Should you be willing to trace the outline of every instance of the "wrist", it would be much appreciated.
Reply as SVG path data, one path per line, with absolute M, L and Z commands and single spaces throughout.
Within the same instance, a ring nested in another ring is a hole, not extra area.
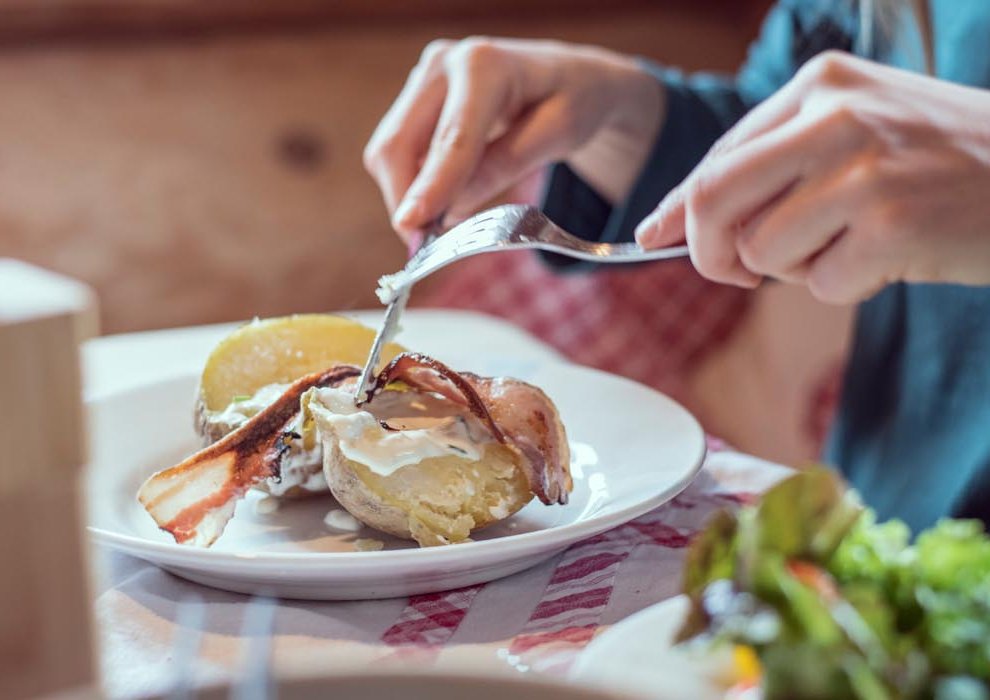
M 599 98 L 611 106 L 594 136 L 566 159 L 567 165 L 614 206 L 627 199 L 662 128 L 666 107 L 666 90 L 664 84 L 642 67 L 637 60 L 622 56 L 615 59 L 599 93 Z

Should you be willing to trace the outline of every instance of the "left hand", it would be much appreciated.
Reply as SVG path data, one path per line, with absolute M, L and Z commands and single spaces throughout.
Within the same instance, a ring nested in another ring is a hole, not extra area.
M 867 298 L 886 285 L 898 281 L 990 285 L 990 91 L 965 87 L 830 51 L 815 58 L 775 95 L 753 110 L 720 140 L 686 180 L 637 228 L 637 240 L 648 249 L 688 241 L 693 263 L 702 275 L 716 281 L 754 288 L 764 275 L 807 286 L 819 300 L 850 304 Z

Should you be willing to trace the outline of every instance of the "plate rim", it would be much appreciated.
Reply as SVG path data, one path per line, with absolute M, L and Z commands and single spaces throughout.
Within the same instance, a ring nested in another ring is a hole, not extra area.
M 433 564 L 449 559 L 459 560 L 470 554 L 475 557 L 494 556 L 499 559 L 498 552 L 511 542 L 514 555 L 520 556 L 567 546 L 604 532 L 643 515 L 671 500 L 686 489 L 700 473 L 708 452 L 706 435 L 698 419 L 680 403 L 661 391 L 631 379 L 602 370 L 566 361 L 545 360 L 543 364 L 581 373 L 587 373 L 650 392 L 679 411 L 688 419 L 696 449 L 691 466 L 681 478 L 659 493 L 612 513 L 563 526 L 507 535 L 490 540 L 472 541 L 444 547 L 423 547 L 394 550 L 340 552 L 229 552 L 206 548 L 196 548 L 172 542 L 156 542 L 141 536 L 111 531 L 86 522 L 87 534 L 96 542 L 110 546 L 140 558 L 144 554 L 180 561 L 200 560 L 209 565 L 237 565 L 259 569 L 297 562 L 311 567 L 315 564 L 342 564 L 374 566 L 386 561 L 420 562 Z M 153 379 L 144 384 L 86 397 L 85 405 L 87 412 L 96 404 L 130 394 L 146 391 L 150 387 L 183 381 L 196 383 L 197 373 L 184 372 Z
M 623 618 L 594 636 L 590 642 L 579 652 L 568 672 L 567 677 L 572 680 L 591 681 L 598 677 L 588 671 L 601 661 L 594 658 L 598 647 L 612 643 L 613 638 L 623 634 L 625 628 L 633 627 L 640 624 L 643 619 L 650 619 L 661 614 L 665 616 L 674 616 L 679 607 L 688 605 L 689 599 L 687 595 L 683 591 L 655 603 L 649 605 Z M 658 644 L 658 654 L 665 653 L 670 650 L 671 646 Z M 687 611 L 681 611 L 680 617 L 683 618 Z

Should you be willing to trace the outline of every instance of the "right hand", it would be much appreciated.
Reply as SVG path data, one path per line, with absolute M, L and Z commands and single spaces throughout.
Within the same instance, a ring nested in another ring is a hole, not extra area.
M 412 245 L 427 225 L 445 212 L 448 224 L 467 217 L 497 195 L 549 162 L 564 161 L 601 194 L 614 203 L 624 199 L 643 165 L 662 121 L 664 94 L 660 83 L 630 58 L 601 49 L 547 41 L 471 38 L 460 41 L 437 40 L 427 46 L 400 94 L 375 131 L 364 152 L 365 165 L 380 187 L 395 230 Z

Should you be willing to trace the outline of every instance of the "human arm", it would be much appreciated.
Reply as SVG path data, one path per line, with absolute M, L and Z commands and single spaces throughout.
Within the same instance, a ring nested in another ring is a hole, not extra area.
M 429 44 L 394 104 L 378 126 L 365 151 L 365 164 L 381 189 L 396 230 L 407 239 L 445 211 L 454 218 L 470 213 L 485 201 L 547 162 L 566 160 L 609 196 L 620 199 L 640 169 L 647 148 L 659 127 L 663 98 L 661 87 L 632 59 L 602 49 L 543 41 L 473 38 L 458 42 L 438 41 Z
M 478 38 L 455 42 L 440 40 L 428 46 L 395 103 L 378 126 L 365 151 L 365 164 L 381 189 L 396 230 L 407 240 L 444 210 L 459 218 L 533 171 L 555 162 L 543 206 L 554 219 L 577 234 L 601 240 L 631 240 L 634 225 L 697 164 L 712 143 L 754 105 L 771 94 L 793 74 L 803 54 L 814 53 L 822 36 L 829 45 L 840 45 L 845 34 L 820 32 L 822 12 L 809 0 L 783 0 L 770 12 L 742 70 L 736 76 L 684 75 L 680 72 L 599 49 L 558 43 Z

